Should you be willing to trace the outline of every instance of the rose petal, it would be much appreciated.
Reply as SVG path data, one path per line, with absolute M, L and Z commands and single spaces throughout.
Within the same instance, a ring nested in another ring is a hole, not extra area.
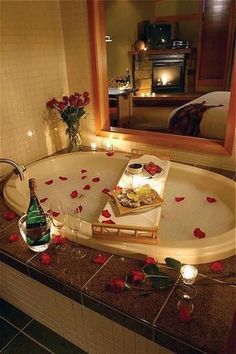
M 109 224 L 114 224 L 116 223 L 112 220 L 110 219 L 108 220 L 103 220 L 102 223 Z
M 60 215 L 60 212 L 52 211 L 51 214 L 53 217 L 56 217 Z
M 100 254 L 96 255 L 93 259 L 93 262 L 97 264 L 104 264 L 108 259 L 110 257 L 105 255 Z
M 68 178 L 63 176 L 59 176 L 59 179 L 63 181 L 67 180 Z
M 189 310 L 186 306 L 184 306 L 180 309 L 179 314 L 179 319 L 183 322 L 189 322 L 192 318 L 191 319 L 191 314 Z
M 82 180 L 88 177 L 86 176 L 82 176 L 81 179 Z
M 112 151 L 110 151 L 105 154 L 109 157 L 110 157 L 114 155 L 114 152 Z
M 45 181 L 46 186 L 47 185 L 51 185 L 53 182 L 52 178 L 51 180 Z
M 56 245 L 64 244 L 66 242 L 65 238 L 61 237 L 63 236 L 58 235 L 53 238 L 53 243 Z
M 15 233 L 11 233 L 13 234 L 10 234 L 8 240 L 9 238 L 9 242 L 14 242 L 18 241 L 20 237 L 19 234 Z
M 41 263 L 45 265 L 49 265 L 51 263 L 52 259 L 52 258 L 49 254 L 45 252 L 45 253 L 42 254 L 40 258 Z
M 99 182 L 100 180 L 100 178 L 98 177 L 96 177 L 91 180 L 94 182 Z
M 102 216 L 107 217 L 105 218 L 110 218 L 111 216 L 110 212 L 107 210 L 103 210 L 102 212 Z
M 102 191 L 102 193 L 106 194 L 110 192 L 111 191 L 107 188 L 104 188 Z
M 209 203 L 213 203 L 216 202 L 216 199 L 212 197 L 207 196 L 207 200 Z
M 86 173 L 88 171 L 86 169 L 82 169 L 81 172 L 82 173 Z
M 121 191 L 122 189 L 122 187 L 121 187 L 117 185 L 117 186 L 114 187 L 114 191 Z
M 47 201 L 49 199 L 46 197 L 41 199 L 40 198 L 40 203 L 43 203 Z
M 74 213 L 77 213 L 82 212 L 83 208 L 82 205 L 78 205 L 80 206 L 76 207 L 74 211 L 76 212 Z
M 78 196 L 78 192 L 75 190 L 73 191 L 72 191 L 70 195 L 72 199 L 73 197 L 73 199 L 76 198 Z
M 200 228 L 195 228 L 193 234 L 194 232 L 194 235 L 195 237 L 200 239 L 205 237 L 206 235 L 205 231 L 204 233 Z
M 179 202 L 185 199 L 185 197 L 175 197 L 175 201 L 178 202 Z
M 4 213 L 4 216 L 7 221 L 11 221 L 12 220 L 17 216 L 16 213 L 10 210 L 11 211 L 7 211 L 9 212 Z
M 90 185 L 85 185 L 83 189 L 86 190 L 90 190 Z
M 210 269 L 214 272 L 220 272 L 224 269 L 224 265 L 219 261 L 216 261 L 210 264 Z
M 145 260 L 145 265 L 150 264 L 156 264 L 157 262 L 157 260 L 153 257 L 147 256 Z

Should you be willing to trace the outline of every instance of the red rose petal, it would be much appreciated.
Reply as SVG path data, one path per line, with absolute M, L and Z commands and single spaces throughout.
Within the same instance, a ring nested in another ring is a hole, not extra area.
M 114 191 L 121 191 L 122 189 L 122 187 L 121 187 L 117 185 L 117 186 L 114 187 Z
M 219 261 L 216 261 L 210 264 L 210 269 L 214 272 L 220 272 L 224 269 L 224 265 Z
M 197 238 L 201 239 L 205 237 L 206 235 L 205 231 L 204 233 L 200 228 L 195 228 L 193 234 L 194 232 L 194 236 Z
M 102 223 L 109 224 L 114 224 L 116 223 L 112 220 L 110 219 L 108 220 L 103 220 Z
M 207 196 L 207 200 L 209 203 L 213 203 L 216 202 L 216 199 L 212 197 Z
M 103 254 L 99 254 L 97 255 L 93 258 L 93 262 L 97 264 L 103 264 L 108 260 L 109 256 L 101 255 Z
M 59 176 L 59 179 L 63 181 L 67 180 L 68 178 L 63 176 Z
M 73 191 L 72 191 L 70 195 L 72 199 L 73 197 L 73 199 L 76 198 L 78 196 L 78 192 L 75 190 Z
M 146 257 L 145 261 L 145 265 L 150 264 L 156 264 L 157 262 L 157 260 L 153 257 L 147 256 L 149 257 Z
M 52 259 L 52 258 L 49 254 L 45 252 L 45 253 L 42 254 L 40 258 L 41 263 L 45 265 L 49 265 L 51 263 Z
M 82 176 L 81 179 L 82 180 L 88 177 L 86 176 Z
M 17 216 L 15 212 L 11 211 L 7 211 L 9 212 L 4 213 L 4 216 L 7 221 L 11 221 L 12 220 Z
M 107 188 L 104 188 L 102 191 L 102 193 L 106 194 L 110 192 L 111 191 Z
M 46 197 L 41 199 L 40 198 L 40 203 L 43 203 L 47 201 L 49 199 Z
M 110 212 L 107 210 L 103 210 L 102 212 L 102 216 L 107 217 L 105 218 L 110 218 L 111 216 Z
M 9 238 L 9 242 L 14 242 L 18 241 L 20 237 L 19 234 L 15 233 L 11 233 L 13 234 L 10 234 L 8 240 Z
M 91 180 L 94 182 L 99 182 L 100 180 L 100 178 L 98 177 L 96 177 Z
M 112 151 L 110 151 L 105 154 L 109 157 L 110 157 L 114 155 L 114 152 Z
M 82 212 L 83 208 L 82 205 L 78 205 L 80 206 L 76 207 L 74 211 L 76 212 L 74 213 Z
M 186 306 L 184 306 L 180 309 L 179 314 L 179 319 L 183 322 L 189 322 L 192 318 L 191 319 L 191 314 L 189 310 Z
M 86 173 L 88 171 L 86 169 L 82 169 L 81 172 L 82 173 Z
M 90 190 L 90 185 L 85 185 L 83 189 L 86 190 Z
M 53 217 L 56 217 L 60 215 L 60 212 L 52 211 L 51 214 Z
M 66 242 L 65 238 L 64 238 L 61 236 L 58 235 L 53 238 L 53 243 L 56 245 L 64 244 Z
M 178 202 L 179 202 L 185 199 L 185 197 L 175 197 L 175 201 Z
M 51 185 L 53 182 L 52 178 L 51 180 L 45 181 L 46 186 L 47 185 Z

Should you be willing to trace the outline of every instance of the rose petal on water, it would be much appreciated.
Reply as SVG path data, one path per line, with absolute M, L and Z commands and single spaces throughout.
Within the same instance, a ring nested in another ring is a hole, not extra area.
M 217 201 L 216 200 L 214 197 L 207 196 L 207 200 L 209 203 L 213 203 Z
M 102 212 L 102 216 L 107 217 L 105 218 L 110 218 L 111 216 L 110 212 L 107 210 L 103 210 Z
M 175 201 L 178 202 L 180 202 L 184 200 L 186 198 L 184 197 L 175 197 Z
M 63 181 L 67 180 L 68 178 L 63 176 L 59 176 L 59 179 Z
M 82 169 L 81 172 L 82 173 L 86 173 L 88 171 L 86 169 Z
M 111 191 L 107 188 L 104 188 L 102 191 L 102 193 L 106 194 L 110 192 Z
M 46 186 L 47 185 L 51 185 L 53 182 L 52 178 L 51 180 L 49 180 L 45 181 Z
M 83 189 L 86 190 L 90 190 L 91 186 L 90 188 L 90 185 L 85 185 Z
M 73 199 L 76 198 L 78 196 L 78 192 L 75 190 L 73 191 L 72 191 L 70 195 L 72 199 L 73 197 Z
M 46 197 L 41 199 L 40 198 L 40 203 L 43 203 L 47 201 L 49 199 Z
M 206 235 L 205 231 L 204 233 L 200 228 L 195 228 L 193 234 L 194 232 L 194 236 L 197 238 L 201 239 L 205 237 Z
M 91 180 L 94 182 L 99 182 L 100 180 L 100 178 L 98 177 L 96 177 Z
M 102 223 L 109 224 L 114 224 L 116 223 L 112 220 L 110 219 L 108 220 L 103 220 Z

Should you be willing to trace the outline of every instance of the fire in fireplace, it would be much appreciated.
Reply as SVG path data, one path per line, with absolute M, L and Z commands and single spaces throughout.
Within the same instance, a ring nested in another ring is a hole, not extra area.
M 158 93 L 163 92 L 180 92 L 184 91 L 184 76 L 185 56 L 181 54 L 177 55 L 164 55 L 157 58 L 153 61 L 152 70 L 152 92 Z

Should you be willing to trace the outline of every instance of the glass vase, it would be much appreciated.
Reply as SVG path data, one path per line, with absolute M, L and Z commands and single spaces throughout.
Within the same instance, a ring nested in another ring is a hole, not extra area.
M 70 152 L 77 151 L 81 150 L 81 137 L 79 129 L 79 124 L 75 124 L 73 125 L 69 125 L 66 131 L 66 132 L 68 135 L 68 144 L 67 151 Z

